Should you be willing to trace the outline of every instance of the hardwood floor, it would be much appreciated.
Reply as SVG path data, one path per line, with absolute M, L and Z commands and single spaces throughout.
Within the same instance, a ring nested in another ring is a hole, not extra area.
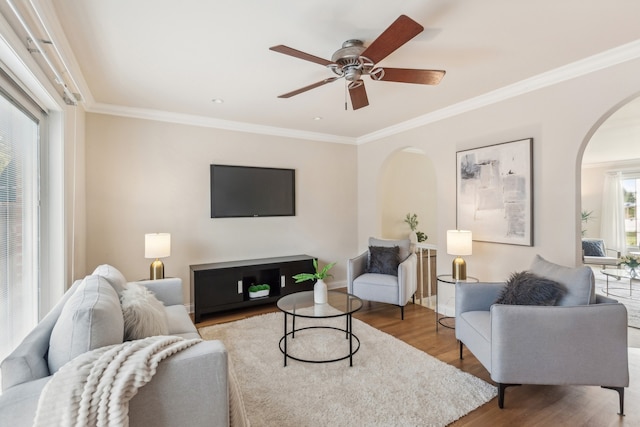
M 640 386 L 633 381 L 640 378 L 640 349 L 631 349 L 629 363 L 632 384 L 625 390 L 625 417 L 618 416 L 618 393 L 592 386 L 542 386 L 526 385 L 508 388 L 505 397 L 505 409 L 499 409 L 496 398 L 455 422 L 451 426 L 610 426 L 640 426 L 640 410 L 636 403 L 640 401 Z M 355 317 L 449 364 L 491 383 L 488 373 L 472 354 L 465 349 L 463 361 L 459 359 L 459 349 L 454 330 L 441 327 L 436 332 L 434 311 L 416 304 L 408 304 L 405 308 L 405 321 L 400 320 L 400 309 L 392 305 L 370 302 L 365 302 L 363 309 L 356 313 Z M 211 316 L 195 326 L 200 327 L 232 321 L 277 310 L 276 304 Z

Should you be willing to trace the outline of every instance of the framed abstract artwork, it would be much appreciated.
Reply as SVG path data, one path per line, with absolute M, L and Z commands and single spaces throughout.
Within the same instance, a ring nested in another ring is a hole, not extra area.
M 457 178 L 457 229 L 472 230 L 473 240 L 478 241 L 529 246 L 533 246 L 533 178 L 532 173 L 533 139 L 530 138 L 456 152 L 457 164 L 456 168 Z

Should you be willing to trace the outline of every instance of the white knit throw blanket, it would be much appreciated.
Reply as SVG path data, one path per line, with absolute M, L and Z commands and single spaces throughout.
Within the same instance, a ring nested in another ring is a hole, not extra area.
M 168 336 L 156 336 L 101 348 L 79 355 L 58 370 L 44 388 L 39 400 L 34 426 L 84 426 L 126 427 L 129 423 L 128 412 L 130 399 L 137 394 L 139 388 L 151 380 L 160 361 L 175 353 L 201 341 L 200 339 L 187 340 L 180 337 Z

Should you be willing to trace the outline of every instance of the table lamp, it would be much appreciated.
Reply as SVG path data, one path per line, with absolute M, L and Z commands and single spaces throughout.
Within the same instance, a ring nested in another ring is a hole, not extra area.
M 447 230 L 447 254 L 456 256 L 452 264 L 452 275 L 455 280 L 466 280 L 467 276 L 466 271 L 466 261 L 460 256 L 472 254 L 472 235 L 471 231 L 465 230 Z
M 150 280 L 163 279 L 164 277 L 164 266 L 160 258 L 162 258 L 170 256 L 170 233 L 151 233 L 149 234 L 145 234 L 145 258 L 155 259 L 150 266 Z

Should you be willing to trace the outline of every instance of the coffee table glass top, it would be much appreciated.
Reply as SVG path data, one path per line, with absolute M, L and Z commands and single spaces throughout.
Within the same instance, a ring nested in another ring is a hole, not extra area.
M 640 280 L 640 277 L 631 276 L 630 271 L 625 269 L 603 269 L 602 268 L 601 273 L 607 276 L 618 278 L 623 278 L 635 280 Z
M 297 292 L 284 296 L 277 301 L 278 308 L 285 313 L 294 315 L 299 317 L 322 318 L 336 317 L 351 314 L 361 309 L 363 304 L 361 299 L 354 295 L 339 291 L 329 291 L 327 296 L 328 302 L 325 304 L 314 304 L 314 291 L 304 291 L 302 292 Z

